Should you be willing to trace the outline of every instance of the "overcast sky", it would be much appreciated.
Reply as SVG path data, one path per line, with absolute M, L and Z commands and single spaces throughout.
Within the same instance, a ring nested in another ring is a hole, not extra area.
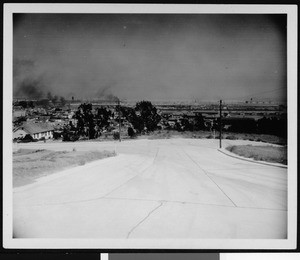
M 285 15 L 236 15 L 190 14 L 186 15 L 170 14 L 34 14 L 14 14 L 13 50 L 14 64 L 14 97 L 44 97 L 48 91 L 66 98 L 91 98 L 112 95 L 133 100 L 194 100 L 213 100 L 222 99 L 226 100 L 258 98 L 286 99 L 286 36 Z

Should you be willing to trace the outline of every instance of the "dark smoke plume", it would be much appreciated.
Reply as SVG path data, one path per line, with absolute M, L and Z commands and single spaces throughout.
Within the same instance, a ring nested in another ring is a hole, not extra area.
M 111 93 L 111 88 L 113 87 L 109 85 L 105 85 L 107 86 L 102 87 L 96 92 L 95 96 L 100 99 L 108 101 L 115 102 L 119 101 L 119 98 Z
M 39 73 L 36 73 L 37 67 L 34 61 L 29 59 L 14 59 L 13 64 L 13 70 L 14 90 L 14 94 L 16 97 L 23 98 L 40 99 L 44 97 L 44 93 L 45 85 L 43 75 Z
M 119 101 L 119 98 L 113 95 L 113 94 L 109 94 L 106 96 L 107 100 L 115 102 Z
M 42 83 L 41 80 L 37 79 L 31 79 L 27 78 L 29 79 L 25 79 L 20 83 L 16 92 L 16 95 L 19 97 L 23 97 L 35 99 L 39 99 L 43 97 L 43 91 L 40 89 L 44 88 Z

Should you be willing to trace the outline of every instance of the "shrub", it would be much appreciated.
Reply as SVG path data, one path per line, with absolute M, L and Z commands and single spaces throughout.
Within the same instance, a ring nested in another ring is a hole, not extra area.
M 135 136 L 135 132 L 132 127 L 128 127 L 128 135 L 131 139 L 132 138 Z
M 73 134 L 75 135 L 71 135 L 70 140 L 70 141 L 74 141 L 73 142 L 78 140 L 79 139 L 79 135 Z
M 25 143 L 29 142 L 33 142 L 34 141 L 33 137 L 29 134 L 25 134 L 27 135 L 21 139 L 20 138 L 20 142 Z
M 63 136 L 62 141 L 73 141 L 73 142 L 78 140 L 80 136 L 74 133 L 65 133 L 67 132 L 63 133 Z
M 118 132 L 114 132 L 113 135 L 114 140 L 118 140 L 120 137 L 120 133 Z
M 83 166 L 81 165 L 85 165 L 85 161 L 82 159 L 80 159 L 78 163 L 78 165 Z
M 85 136 L 82 136 L 78 138 L 80 139 L 78 140 L 82 141 L 89 140 L 89 137 Z
M 227 135 L 225 139 L 232 140 L 237 140 L 238 138 L 234 135 L 228 135 L 228 137 Z
M 62 133 L 60 132 L 54 131 L 53 134 L 53 138 L 56 139 L 60 139 L 62 137 Z

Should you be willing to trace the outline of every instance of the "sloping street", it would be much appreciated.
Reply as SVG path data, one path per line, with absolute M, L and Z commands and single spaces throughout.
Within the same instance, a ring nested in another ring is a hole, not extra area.
M 13 233 L 15 238 L 107 238 L 134 239 L 151 238 L 237 238 L 284 239 L 287 235 L 287 169 L 244 161 L 230 157 L 218 151 L 218 140 L 173 138 L 161 140 L 134 140 L 119 142 L 34 143 L 20 144 L 13 149 L 24 148 L 59 150 L 70 150 L 74 147 L 78 150 L 116 150 L 118 155 L 40 178 L 34 183 L 14 189 L 13 200 Z

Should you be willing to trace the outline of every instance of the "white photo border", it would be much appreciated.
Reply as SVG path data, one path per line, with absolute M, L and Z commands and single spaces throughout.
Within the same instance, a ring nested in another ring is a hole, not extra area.
M 212 249 L 216 250 L 229 249 L 233 250 L 246 249 L 291 250 L 296 248 L 297 228 L 297 28 L 297 5 L 216 5 L 170 4 L 56 4 L 4 4 L 3 38 L 4 42 L 3 57 L 3 162 L 3 247 L 11 249 L 115 249 Z M 215 14 L 287 14 L 287 78 L 288 100 L 288 222 L 288 239 L 179 239 L 163 239 L 159 240 L 127 239 L 13 239 L 12 232 L 13 223 L 12 212 L 13 197 L 12 186 L 12 103 L 12 99 L 13 30 L 13 13 L 115 13 L 142 13 Z

